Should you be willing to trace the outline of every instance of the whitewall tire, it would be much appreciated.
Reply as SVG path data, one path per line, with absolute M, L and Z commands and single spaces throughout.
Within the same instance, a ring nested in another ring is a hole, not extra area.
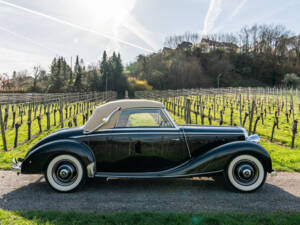
M 232 159 L 225 171 L 225 178 L 228 184 L 235 189 L 242 192 L 251 192 L 256 190 L 260 188 L 265 182 L 266 176 L 266 172 L 260 160 L 254 156 L 246 154 L 240 155 Z
M 46 180 L 51 187 L 55 190 L 59 192 L 70 192 L 76 189 L 82 185 L 85 181 L 86 177 L 86 172 L 83 167 L 81 162 L 75 157 L 71 155 L 59 155 L 52 159 L 48 165 L 45 172 L 45 176 Z

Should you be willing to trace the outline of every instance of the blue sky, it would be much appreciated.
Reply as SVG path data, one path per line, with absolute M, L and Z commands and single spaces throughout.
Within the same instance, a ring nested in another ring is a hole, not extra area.
M 282 24 L 295 33 L 300 34 L 300 0 L 184 0 L 71 0 L 0 0 L 0 73 L 7 73 L 11 74 L 14 69 L 18 71 L 27 69 L 30 74 L 34 65 L 40 65 L 47 70 L 54 56 L 63 56 L 69 61 L 77 55 L 84 59 L 86 64 L 96 64 L 105 49 L 109 52 L 117 51 L 121 53 L 124 64 L 132 61 L 140 54 L 147 54 L 162 48 L 165 37 L 174 34 L 181 34 L 187 31 L 196 32 L 200 34 L 206 34 L 218 32 L 238 32 L 243 25 L 264 24 Z

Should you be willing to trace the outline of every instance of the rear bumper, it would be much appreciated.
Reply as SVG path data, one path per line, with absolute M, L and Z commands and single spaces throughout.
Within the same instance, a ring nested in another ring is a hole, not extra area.
M 14 158 L 13 157 L 12 164 L 12 169 L 17 171 L 21 171 L 21 167 L 23 159 L 19 158 L 18 159 Z
M 276 176 L 277 174 L 278 173 L 274 170 L 272 170 L 271 174 L 270 172 L 271 176 Z

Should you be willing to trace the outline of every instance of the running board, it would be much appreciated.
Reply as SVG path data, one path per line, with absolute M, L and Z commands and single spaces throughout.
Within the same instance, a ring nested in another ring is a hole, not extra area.
M 139 178 L 143 179 L 154 178 L 174 178 L 189 177 L 208 176 L 223 172 L 223 170 L 220 170 L 216 171 L 202 173 L 190 174 L 163 174 L 155 172 L 155 173 L 148 172 L 142 173 L 121 173 L 111 172 L 107 173 L 103 172 L 96 172 L 94 177 L 97 178 Z

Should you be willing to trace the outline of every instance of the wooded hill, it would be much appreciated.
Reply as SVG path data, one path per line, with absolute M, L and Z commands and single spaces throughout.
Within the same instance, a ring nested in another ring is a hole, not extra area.
M 173 89 L 207 87 L 217 87 L 219 78 L 220 87 L 231 86 L 281 86 L 285 74 L 290 73 L 300 74 L 300 36 L 296 35 L 285 27 L 280 25 L 255 25 L 251 27 L 244 27 L 236 34 L 215 34 L 206 36 L 200 39 L 200 35 L 193 33 L 186 33 L 182 35 L 168 37 L 165 42 L 165 48 L 156 53 L 148 55 L 139 55 L 136 61 L 130 64 L 127 68 L 129 75 L 141 80 L 146 80 L 155 89 Z

